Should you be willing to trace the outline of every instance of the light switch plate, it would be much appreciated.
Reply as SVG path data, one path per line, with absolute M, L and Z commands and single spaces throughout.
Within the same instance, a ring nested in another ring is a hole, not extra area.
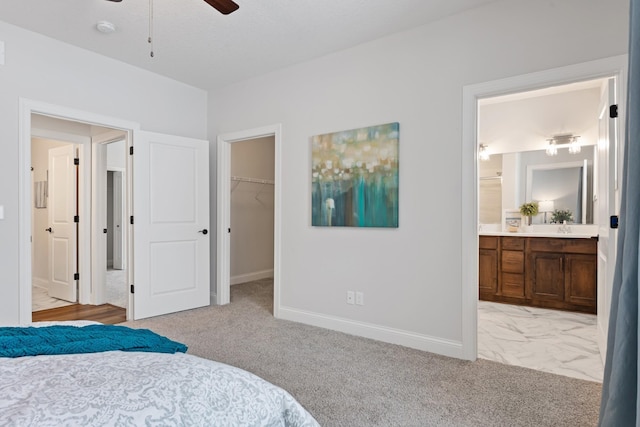
M 3 220 L 4 218 L 4 206 L 2 205 L 0 205 L 0 220 Z

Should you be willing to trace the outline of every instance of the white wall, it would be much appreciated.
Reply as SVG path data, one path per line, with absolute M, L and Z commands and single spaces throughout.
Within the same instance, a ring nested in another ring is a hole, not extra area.
M 627 44 L 628 0 L 573 0 L 554 1 L 502 0 L 449 18 L 234 85 L 209 96 L 209 137 L 282 122 L 282 195 L 281 316 L 334 327 L 447 354 L 459 355 L 462 335 L 461 218 L 469 213 L 462 212 L 461 154 L 462 96 L 463 86 L 626 53 Z M 310 137 L 317 134 L 391 122 L 400 122 L 400 214 L 399 229 L 331 229 L 310 227 Z M 346 305 L 346 290 L 359 290 L 365 292 L 365 306 Z
M 207 96 L 206 92 L 166 78 L 4 23 L 0 21 L 0 40 L 5 41 L 6 61 L 0 68 L 0 205 L 4 205 L 5 219 L 0 221 L 0 324 L 19 323 L 19 257 L 18 253 L 19 207 L 19 99 L 25 98 L 138 123 L 146 130 L 204 139 L 207 134 Z
M 240 182 L 232 182 L 232 191 L 230 199 L 230 214 L 232 231 L 230 241 L 231 257 L 230 261 L 231 285 L 273 276 L 274 257 L 274 186 L 254 183 Z M 274 181 L 274 158 L 275 142 L 273 136 L 231 143 L 231 175 L 236 176 Z

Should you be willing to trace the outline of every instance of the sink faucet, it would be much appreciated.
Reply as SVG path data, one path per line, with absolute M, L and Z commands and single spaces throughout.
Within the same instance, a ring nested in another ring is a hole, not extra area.
M 568 234 L 571 233 L 571 229 L 567 224 L 566 220 L 565 219 L 560 227 L 559 226 L 558 233 L 564 234 Z

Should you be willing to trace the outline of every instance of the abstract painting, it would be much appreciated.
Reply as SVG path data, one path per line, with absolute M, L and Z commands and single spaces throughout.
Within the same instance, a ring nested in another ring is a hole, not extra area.
M 398 166 L 399 122 L 314 136 L 311 138 L 312 146 L 312 226 L 373 227 L 398 227 Z

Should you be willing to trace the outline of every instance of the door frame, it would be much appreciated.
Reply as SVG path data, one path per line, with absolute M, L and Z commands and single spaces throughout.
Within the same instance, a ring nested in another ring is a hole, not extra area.
M 41 114 L 61 119 L 75 121 L 105 127 L 117 129 L 127 132 L 130 136 L 136 131 L 140 130 L 140 124 L 116 118 L 20 97 L 19 102 L 19 215 L 19 278 L 18 282 L 19 290 L 19 324 L 27 324 L 32 322 L 32 291 L 31 222 L 32 199 L 31 176 L 31 136 L 43 136 L 31 131 L 31 114 Z M 78 249 L 82 253 L 90 253 L 91 239 L 90 203 L 91 199 L 90 179 L 91 151 L 84 144 L 80 147 L 81 153 L 80 173 L 83 178 L 79 184 L 79 193 L 82 200 L 79 213 L 81 220 L 80 230 L 81 236 Z M 81 280 L 79 290 L 79 301 L 83 304 L 89 303 L 92 298 L 91 280 Z M 79 268 L 81 278 L 91 278 L 91 257 L 82 257 Z M 131 315 L 127 310 L 127 318 Z M 130 259 L 128 265 L 132 265 Z M 83 222 L 82 218 L 88 219 Z
M 462 139 L 462 212 L 467 213 L 463 216 L 461 225 L 462 237 L 461 275 L 462 281 L 462 358 L 474 361 L 477 357 L 477 344 L 478 322 L 477 316 L 479 292 L 478 287 L 478 166 L 478 103 L 479 99 L 544 88 L 599 78 L 613 77 L 617 79 L 617 98 L 619 107 L 619 123 L 624 123 L 625 117 L 628 59 L 626 54 L 573 65 L 471 85 L 463 86 Z M 616 155 L 620 156 L 624 145 L 624 131 L 618 135 L 618 151 Z
M 92 239 L 91 243 L 92 291 L 92 303 L 98 305 L 106 303 L 106 289 L 105 274 L 107 269 L 106 254 L 106 237 L 102 231 L 106 226 L 106 193 L 104 199 L 91 197 L 91 231 Z M 107 145 L 113 142 L 124 141 L 126 147 L 130 144 L 129 135 L 119 130 L 112 130 L 91 138 L 92 157 L 91 182 L 92 194 L 98 194 L 101 188 L 106 188 L 106 175 L 109 168 L 107 160 Z M 127 181 L 127 169 L 131 165 L 126 165 L 121 171 L 125 173 L 125 181 Z M 123 233 L 126 241 L 126 229 Z M 129 306 L 127 304 L 127 313 Z
M 217 137 L 217 145 L 216 198 L 217 202 L 216 217 L 216 288 L 215 300 L 218 305 L 228 304 L 230 300 L 230 232 L 230 212 L 231 144 L 242 141 L 266 137 L 274 137 L 274 242 L 274 298 L 273 311 L 274 317 L 278 317 L 280 308 L 281 246 L 281 150 L 282 126 L 280 123 L 272 125 L 230 133 L 222 134 Z

